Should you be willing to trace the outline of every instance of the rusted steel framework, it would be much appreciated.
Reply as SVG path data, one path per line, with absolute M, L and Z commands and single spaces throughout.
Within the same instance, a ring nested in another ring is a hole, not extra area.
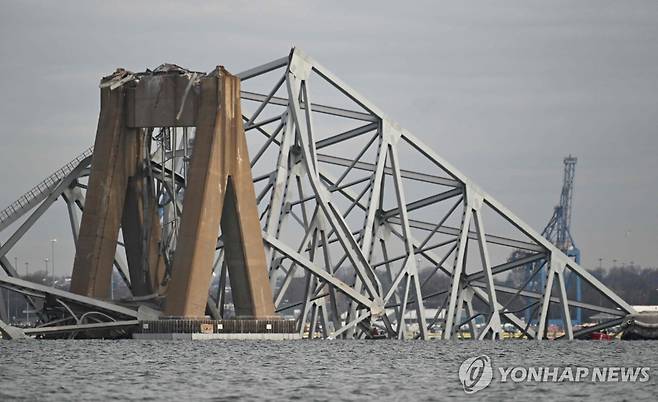
M 295 316 L 300 333 L 329 338 L 362 337 L 470 339 L 500 338 L 504 328 L 511 324 L 529 339 L 546 339 L 548 318 L 561 317 L 565 338 L 572 339 L 598 329 L 618 325 L 634 309 L 420 140 L 302 51 L 294 48 L 288 56 L 237 74 L 241 81 L 241 115 L 249 152 L 252 180 L 274 308 L 277 314 Z M 198 174 L 190 163 L 202 142 L 198 118 L 203 91 L 197 91 L 202 74 L 176 68 L 184 82 L 172 87 L 175 101 L 169 106 L 178 120 L 149 125 L 148 116 L 127 115 L 128 125 L 147 129 L 143 174 L 151 179 L 157 205 L 159 230 L 158 255 L 164 259 L 165 274 L 154 296 L 163 296 L 180 269 L 174 257 L 181 242 L 189 189 Z M 231 252 L 227 242 L 231 228 L 223 226 L 216 243 L 212 275 L 220 282 L 216 292 L 209 292 L 205 312 L 215 318 L 227 317 L 228 284 L 238 277 L 230 269 Z M 56 186 L 23 225 L 29 224 L 60 195 L 68 204 L 74 234 L 78 233 L 78 210 L 86 204 L 80 182 L 88 170 L 90 161 L 86 159 Z M 597 303 L 576 302 L 567 291 L 564 278 L 570 272 L 601 295 Z M 610 314 L 612 319 L 595 327 L 573 329 L 571 317 L 576 308 Z M 545 275 L 545 286 L 539 293 L 527 287 L 531 280 L 515 281 L 515 274 L 531 263 L 537 263 L 536 275 Z M 21 226 L 0 249 L 0 262 L 10 277 L 14 274 L 6 252 L 20 239 Z M 130 286 L 133 276 L 126 270 L 120 246 L 112 261 Z M 142 79 L 139 74 L 112 80 L 111 87 Z M 530 325 L 523 318 L 527 310 L 537 325 Z M 513 250 L 522 250 L 517 259 L 507 259 Z M 141 234 L 154 225 L 141 225 Z M 444 136 L 432 130 L 423 135 Z

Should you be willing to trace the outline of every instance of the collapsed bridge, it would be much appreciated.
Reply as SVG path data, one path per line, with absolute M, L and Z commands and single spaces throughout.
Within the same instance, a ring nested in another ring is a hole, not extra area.
M 296 309 L 294 331 L 311 337 L 344 338 L 383 336 L 391 338 L 500 339 L 504 324 L 514 325 L 527 339 L 546 339 L 548 318 L 558 316 L 564 329 L 563 338 L 572 339 L 622 323 L 634 309 L 422 142 L 314 60 L 295 48 L 287 56 L 233 76 L 221 67 L 206 75 L 169 64 L 139 74 L 120 69 L 101 81 L 101 110 L 93 152 L 89 150 L 0 213 L 0 232 L 14 228 L 0 248 L 0 287 L 22 294 L 40 315 L 37 327 L 21 330 L 0 321 L 0 329 L 7 337 L 63 335 L 101 337 L 129 335 L 162 320 L 208 321 L 223 329 L 229 319 L 262 321 L 270 329 Z M 6 255 L 56 200 L 65 200 L 76 245 L 70 292 L 21 280 Z M 574 329 L 571 317 L 577 309 L 608 314 L 610 319 L 594 327 Z M 576 301 L 568 287 L 574 277 L 600 294 L 599 304 Z M 112 270 L 118 272 L 133 295 L 129 299 L 109 301 Z M 524 283 L 510 281 L 511 274 L 532 264 L 536 268 Z M 541 275 L 544 288 L 539 292 L 527 285 Z

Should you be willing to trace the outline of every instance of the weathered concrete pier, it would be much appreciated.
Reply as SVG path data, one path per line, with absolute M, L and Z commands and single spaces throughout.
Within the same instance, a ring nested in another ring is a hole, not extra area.
M 500 339 L 504 325 L 513 327 L 521 338 L 546 340 L 549 321 L 560 320 L 566 339 L 573 339 L 601 329 L 620 325 L 633 308 L 437 153 L 319 63 L 295 48 L 287 56 L 233 75 L 221 66 L 206 74 L 168 64 L 136 74 L 122 68 L 100 81 L 101 107 L 94 146 L 54 173 L 0 213 L 0 230 L 7 240 L 0 247 L 0 288 L 22 296 L 35 314 L 29 328 L 20 329 L 0 315 L 0 331 L 7 337 L 50 337 L 255 338 L 287 339 L 304 337 L 343 338 L 385 338 Z M 8 253 L 58 199 L 64 201 L 76 247 L 69 291 L 20 279 Z M 611 318 L 593 328 L 574 328 L 572 317 L 580 311 L 608 314 Z M 593 290 L 599 302 L 584 302 L 575 298 L 573 282 Z M 117 273 L 130 296 L 112 298 L 112 277 Z M 524 283 L 506 281 L 508 274 L 534 266 Z

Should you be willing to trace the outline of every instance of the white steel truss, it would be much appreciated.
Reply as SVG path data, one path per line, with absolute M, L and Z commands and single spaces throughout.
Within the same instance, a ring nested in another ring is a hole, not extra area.
M 244 119 L 275 304 L 278 314 L 295 316 L 300 333 L 323 337 L 456 338 L 497 339 L 509 323 L 530 339 L 544 339 L 552 317 L 558 315 L 566 339 L 583 336 L 592 331 L 617 325 L 634 309 L 420 140 L 302 51 L 295 48 L 285 57 L 240 73 Z M 168 257 L 174 252 L 189 157 L 193 151 L 193 130 L 172 128 L 151 133 L 155 149 L 147 157 L 162 209 L 163 243 L 160 250 Z M 79 181 L 88 174 L 89 157 L 69 172 L 0 248 L 0 263 L 9 277 L 16 274 L 6 254 L 59 195 L 67 202 L 74 238 L 79 224 L 79 211 L 84 205 L 84 187 Z M 219 237 L 214 268 L 220 284 L 216 293 L 209 295 L 209 313 L 217 318 L 225 316 L 227 273 Z M 594 327 L 573 329 L 571 315 L 576 308 L 609 314 L 611 319 Z M 575 301 L 568 286 L 577 276 L 599 296 L 596 303 Z M 523 281 L 515 281 L 514 272 L 521 271 L 530 263 L 539 268 Z M 545 276 L 543 292 L 531 292 L 530 280 Z M 129 285 L 129 277 L 118 252 L 115 266 Z M 4 220 L 13 222 L 28 211 L 8 211 Z M 522 318 L 528 309 L 534 321 L 526 322 Z

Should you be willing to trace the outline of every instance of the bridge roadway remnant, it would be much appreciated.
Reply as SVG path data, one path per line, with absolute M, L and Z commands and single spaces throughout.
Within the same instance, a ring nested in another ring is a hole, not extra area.
M 34 313 L 35 327 L 21 331 L 3 321 L 0 330 L 5 336 L 76 337 L 128 336 L 161 338 L 168 330 L 178 338 L 257 337 L 390 338 L 499 339 L 510 325 L 525 339 L 586 337 L 592 331 L 620 325 L 633 308 L 419 139 L 312 58 L 295 48 L 286 56 L 231 76 L 222 66 L 207 74 L 168 64 L 138 74 L 121 69 L 101 81 L 101 109 L 93 153 L 86 151 L 0 212 L 0 230 L 6 240 L 0 247 L 0 287 L 22 294 Z M 59 198 L 65 201 L 76 248 L 70 292 L 19 279 L 8 253 Z M 611 317 L 594 327 L 574 327 L 571 318 L 578 309 Z M 595 300 L 575 301 L 571 278 L 578 278 L 598 296 Z M 132 295 L 112 301 L 112 271 L 118 273 Z M 540 268 L 518 283 L 507 277 L 532 263 Z M 549 334 L 548 322 L 561 322 L 562 334 Z M 543 288 L 532 287 L 540 275 Z M 294 317 L 292 324 L 278 316 Z

